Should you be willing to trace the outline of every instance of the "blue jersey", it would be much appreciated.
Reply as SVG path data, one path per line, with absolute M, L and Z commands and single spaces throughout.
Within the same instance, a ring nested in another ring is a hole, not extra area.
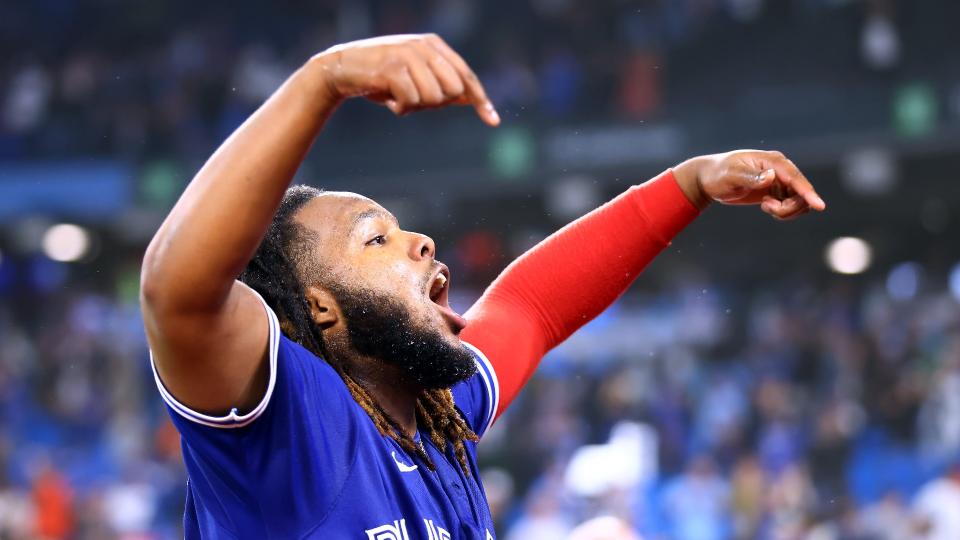
M 451 449 L 441 453 L 424 435 L 417 434 L 437 468 L 432 472 L 391 438 L 382 436 L 330 365 L 281 334 L 275 313 L 267 306 L 269 325 L 269 384 L 262 401 L 249 413 L 214 417 L 201 414 L 179 403 L 165 388 L 154 370 L 160 392 L 182 437 L 182 451 L 188 475 L 185 517 L 185 539 L 340 539 L 399 540 L 494 539 L 494 528 L 477 468 L 475 443 L 466 442 L 470 476 L 463 473 Z M 496 375 L 483 354 L 473 347 L 479 373 L 453 388 L 454 400 L 473 430 L 481 437 L 494 418 L 498 399 Z

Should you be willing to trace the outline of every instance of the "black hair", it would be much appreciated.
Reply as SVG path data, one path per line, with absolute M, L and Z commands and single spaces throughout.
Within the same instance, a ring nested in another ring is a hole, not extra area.
M 322 268 L 313 255 L 314 235 L 292 218 L 307 203 L 322 194 L 322 190 L 308 186 L 296 185 L 287 190 L 271 223 L 253 258 L 239 276 L 240 280 L 259 293 L 278 316 L 282 332 L 290 339 L 298 343 L 332 366 L 341 377 L 353 397 L 367 413 L 381 434 L 393 438 L 407 451 L 418 456 L 430 470 L 435 470 L 435 466 L 422 445 L 406 434 L 351 373 L 350 366 L 331 357 L 325 345 L 321 331 L 312 318 L 303 280 Z M 423 389 L 417 399 L 416 410 L 418 423 L 429 435 L 430 440 L 444 453 L 450 445 L 465 475 L 471 475 L 466 458 L 465 441 L 477 442 L 478 438 L 466 423 L 456 406 L 450 389 Z

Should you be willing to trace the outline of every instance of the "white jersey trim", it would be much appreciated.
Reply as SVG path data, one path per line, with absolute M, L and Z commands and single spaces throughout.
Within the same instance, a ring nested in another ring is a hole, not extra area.
M 483 381 L 488 394 L 488 409 L 486 413 L 486 419 L 483 423 L 483 427 L 479 435 L 484 434 L 492 425 L 496 419 L 496 415 L 499 405 L 500 390 L 498 380 L 493 366 L 483 352 L 475 346 L 464 341 L 462 343 L 474 353 L 478 369 L 478 373 Z
M 279 323 L 276 315 L 266 302 L 257 292 L 250 289 L 262 303 L 267 314 L 269 331 L 268 345 L 269 361 L 269 377 L 268 386 L 262 400 L 249 412 L 242 415 L 238 414 L 238 410 L 234 407 L 227 415 L 218 417 L 206 415 L 196 411 L 181 403 L 166 389 L 157 371 L 152 352 L 150 350 L 150 362 L 156 384 L 164 402 L 180 416 L 195 423 L 211 427 L 227 429 L 244 427 L 256 420 L 265 410 L 269 402 L 275 387 L 280 334 Z

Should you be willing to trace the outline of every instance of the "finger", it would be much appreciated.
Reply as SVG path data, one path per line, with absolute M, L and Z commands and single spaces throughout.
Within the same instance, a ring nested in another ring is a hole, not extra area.
M 794 218 L 811 209 L 810 205 L 808 203 L 804 198 L 798 195 L 789 197 L 781 201 L 781 213 L 780 218 L 785 220 Z
M 401 115 L 419 106 L 420 102 L 420 96 L 416 85 L 412 79 L 410 72 L 405 64 L 401 64 L 389 72 L 388 78 L 388 85 L 392 98 L 385 101 L 385 104 L 394 114 Z
M 770 185 L 774 181 L 776 177 L 776 173 L 774 169 L 768 169 L 761 172 L 751 179 L 754 186 L 762 187 L 766 187 Z
M 770 189 L 770 195 L 777 199 L 781 201 L 794 194 L 791 189 L 787 188 L 783 183 L 779 182 L 775 182 Z M 776 176 L 775 170 L 773 175 Z
M 460 76 L 452 65 L 441 55 L 433 48 L 433 54 L 430 55 L 428 64 L 438 81 L 445 96 L 449 99 L 456 99 L 463 95 L 465 90 L 463 82 Z
M 784 220 L 791 219 L 810 209 L 810 205 L 799 195 L 786 198 L 782 201 L 768 195 L 763 198 L 761 202 L 761 209 L 765 212 L 778 219 Z
M 749 195 L 751 191 L 764 190 L 771 187 L 774 183 L 777 176 L 775 170 L 771 168 L 756 174 L 749 172 L 741 175 L 738 179 L 738 184 L 744 188 L 743 195 L 745 197 Z
M 777 176 L 775 169 L 769 168 L 758 173 L 756 173 L 752 170 L 744 168 L 735 172 L 734 183 L 739 186 L 748 190 L 766 189 L 773 184 Z
M 407 62 L 407 67 L 413 81 L 417 88 L 420 99 L 420 106 L 435 107 L 443 104 L 445 100 L 444 93 L 439 82 L 432 71 L 428 66 L 425 61 L 419 58 L 412 58 Z
M 804 209 L 788 216 L 789 217 L 779 218 L 783 221 L 790 221 L 795 219 L 810 212 L 812 207 L 806 206 Z
M 796 166 L 793 162 L 780 155 L 774 160 L 773 167 L 776 171 L 778 179 L 795 193 L 803 198 L 810 207 L 818 211 L 825 211 L 826 205 L 822 198 L 818 195 L 810 182 Z
M 765 193 L 775 181 L 777 175 L 773 169 L 768 169 L 756 174 L 755 168 L 741 167 L 727 171 L 725 185 L 716 193 L 712 194 L 713 198 L 728 204 L 744 203 L 748 204 L 752 201 L 756 201 L 760 194 Z
M 760 207 L 762 211 L 775 217 L 775 211 L 778 210 L 782 202 L 770 196 L 764 196 L 761 202 Z
M 459 74 L 465 89 L 465 94 L 469 103 L 473 105 L 481 119 L 490 126 L 497 126 L 500 122 L 500 118 L 493 105 L 488 98 L 482 85 L 476 75 L 463 59 L 441 39 L 433 35 L 428 41 L 454 68 Z

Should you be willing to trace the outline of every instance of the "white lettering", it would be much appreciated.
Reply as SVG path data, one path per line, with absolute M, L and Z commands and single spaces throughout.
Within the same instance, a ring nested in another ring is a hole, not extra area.
M 387 524 L 371 529 L 365 531 L 369 540 L 410 540 L 405 525 L 405 519 L 400 520 L 395 521 L 391 524 Z
M 428 540 L 450 540 L 451 538 L 450 533 L 441 527 L 436 526 L 433 520 L 424 519 L 424 521 L 428 535 Z

